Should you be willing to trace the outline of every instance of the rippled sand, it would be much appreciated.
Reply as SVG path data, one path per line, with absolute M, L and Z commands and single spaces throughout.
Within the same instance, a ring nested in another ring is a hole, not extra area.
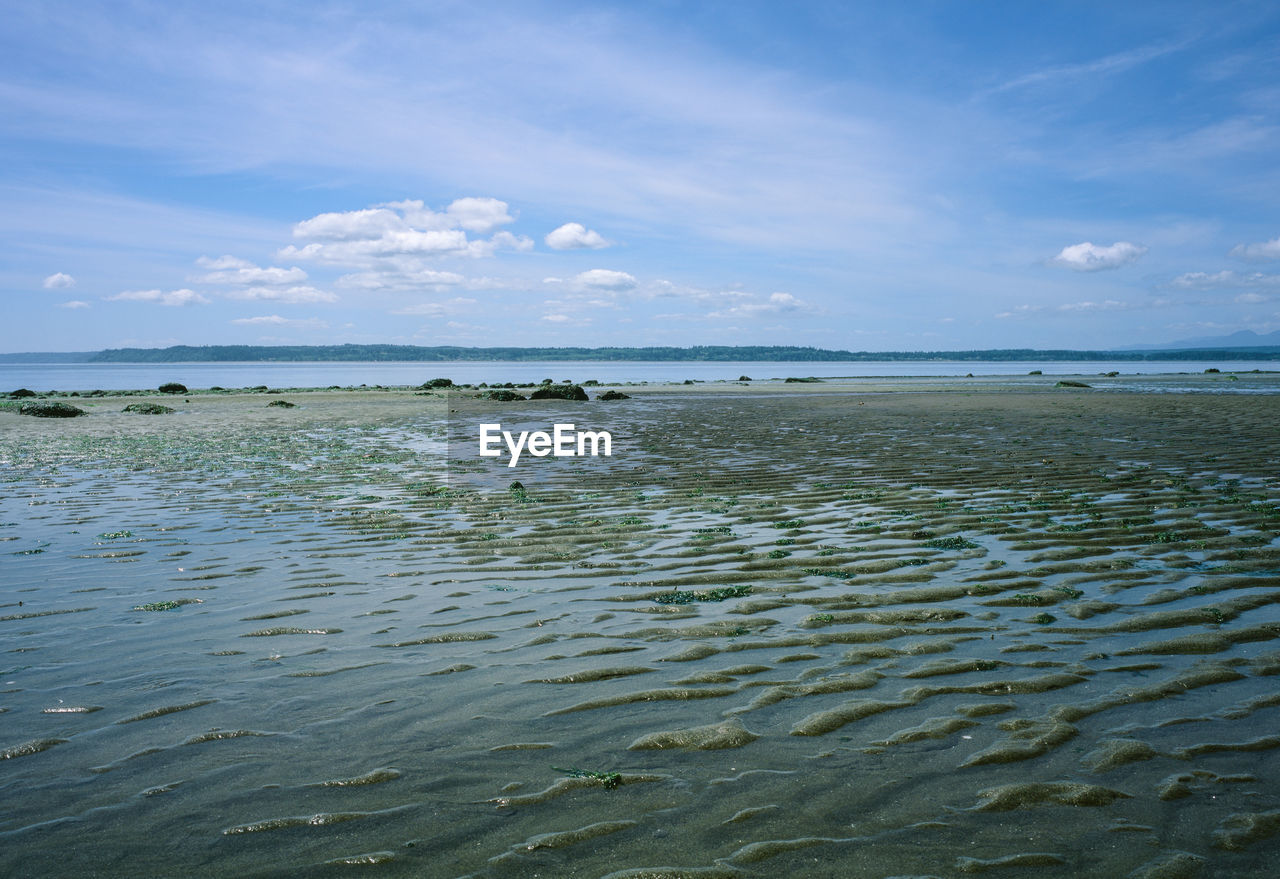
M 1054 388 L 1054 379 L 915 380 L 626 388 L 630 401 L 499 403 L 412 391 L 288 392 L 297 409 L 268 408 L 261 393 L 164 398 L 174 415 L 121 415 L 124 400 L 88 399 L 89 418 L 43 421 L 0 410 L 0 872 L 22 876 L 247 876 L 584 877 L 1194 876 L 1271 877 L 1280 845 L 1280 542 L 1280 376 L 1085 379 L 1093 389 Z M 562 420 L 615 432 L 612 460 L 531 459 L 512 470 L 473 455 L 474 423 L 544 425 Z

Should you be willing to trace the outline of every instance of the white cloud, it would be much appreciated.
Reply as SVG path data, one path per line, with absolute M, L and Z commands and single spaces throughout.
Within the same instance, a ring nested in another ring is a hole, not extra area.
M 1015 306 L 1011 309 L 994 315 L 997 319 L 1019 318 L 1043 313 L 1048 311 L 1069 312 L 1088 312 L 1129 310 L 1133 307 L 1127 302 L 1108 299 L 1101 301 L 1092 301 L 1088 300 L 1061 304 L 1056 306 L 1024 304 Z M 1161 305 L 1166 303 L 1152 302 L 1147 305 Z
M 228 255 L 216 258 L 202 257 L 196 260 L 198 266 L 211 270 L 208 274 L 192 278 L 194 282 L 208 284 L 235 284 L 239 285 L 260 284 L 274 285 L 287 284 L 296 284 L 308 279 L 307 273 L 299 268 L 260 267 L 250 262 Z
M 192 290 L 186 288 L 167 292 L 157 289 L 133 291 L 125 291 L 111 296 L 105 297 L 107 301 L 127 301 L 151 303 L 166 306 L 182 306 L 196 304 L 208 304 L 211 300 Z
M 79 300 L 72 300 L 60 304 L 59 307 L 69 309 L 85 309 L 91 307 L 90 303 Z
M 404 200 L 353 211 L 323 213 L 294 225 L 293 237 L 309 243 L 284 247 L 277 253 L 280 259 L 310 260 L 326 264 L 370 266 L 407 257 L 420 258 L 464 253 L 474 256 L 490 256 L 499 249 L 530 250 L 534 246 L 531 239 L 501 231 L 486 241 L 469 241 L 466 233 L 488 234 L 500 226 L 514 221 L 506 202 L 487 197 L 468 197 L 454 200 L 443 213 L 432 211 L 419 200 Z
M 1050 260 L 1051 263 L 1078 271 L 1089 272 L 1114 269 L 1136 260 L 1148 251 L 1146 247 L 1128 242 L 1118 242 L 1108 246 L 1095 245 L 1090 242 L 1085 242 L 1078 244 L 1064 247 L 1060 253 Z
M 466 230 L 480 234 L 487 234 L 499 226 L 514 222 L 514 218 L 508 212 L 508 204 L 495 198 L 483 197 L 468 197 L 458 199 L 451 203 L 446 210 L 447 215 L 454 220 L 457 225 Z
M 276 315 L 234 319 L 229 322 L 236 325 L 253 326 L 283 326 L 314 329 L 324 329 L 328 327 L 327 323 L 316 318 L 302 319 L 291 319 Z
M 1117 310 L 1126 309 L 1129 307 L 1127 303 L 1114 300 L 1106 300 L 1101 302 L 1085 301 L 1064 304 L 1057 306 L 1057 310 L 1062 311 L 1076 311 L 1080 312 L 1097 311 Z
M 319 303 L 324 302 L 328 303 L 337 301 L 338 297 L 333 293 L 305 285 L 288 287 L 252 287 L 232 291 L 226 295 L 231 299 L 251 301 L 274 301 L 290 304 Z
M 553 313 L 541 316 L 543 320 L 555 323 L 562 323 L 570 321 L 570 316 L 560 313 Z
M 54 290 L 57 289 L 67 289 L 73 287 L 76 282 L 73 276 L 65 273 L 59 272 L 46 277 L 43 281 L 42 285 L 44 289 Z
M 396 315 L 437 316 L 465 311 L 478 304 L 477 300 L 464 297 L 456 297 L 442 302 L 420 303 L 390 312 Z
M 283 259 L 303 259 L 338 265 L 365 264 L 389 257 L 404 256 L 429 256 L 464 251 L 467 247 L 466 234 L 460 230 L 432 230 L 424 231 L 409 229 L 387 231 L 379 237 L 323 243 L 310 243 L 301 248 L 291 245 L 279 251 L 278 256 Z
M 1280 259 L 1280 236 L 1272 240 L 1263 242 L 1237 245 L 1229 252 L 1229 256 L 1250 261 L 1264 261 Z
M 1214 273 L 1198 272 L 1186 273 L 1174 279 L 1170 285 L 1176 288 L 1205 290 L 1214 289 L 1265 288 L 1280 287 L 1280 275 L 1259 273 L 1241 274 L 1228 269 Z
M 1244 293 L 1235 297 L 1233 301 L 1239 304 L 1256 304 L 1268 301 L 1271 298 L 1257 293 Z
M 523 235 L 518 236 L 504 230 L 497 233 L 489 240 L 478 240 L 469 242 L 467 249 L 469 255 L 476 257 L 489 257 L 499 250 L 507 250 L 519 252 L 528 252 L 533 250 L 534 246 L 533 240 Z
M 707 317 L 716 318 L 758 317 L 807 310 L 808 306 L 794 295 L 783 292 L 774 292 L 765 302 L 746 302 L 735 305 L 727 309 L 710 313 Z
M 438 288 L 462 284 L 466 281 L 465 277 L 457 273 L 427 269 L 398 270 L 398 269 L 379 270 L 348 274 L 341 277 L 336 282 L 339 286 L 367 290 L 406 290 L 421 289 L 425 287 Z
M 998 319 L 1006 319 L 1014 317 L 1023 317 L 1046 310 L 1044 306 L 1024 304 L 1014 307 L 1010 310 L 995 314 L 994 317 Z
M 582 272 L 575 276 L 572 283 L 579 288 L 620 292 L 633 289 L 639 284 L 635 277 L 625 272 L 603 269 L 593 269 Z
M 292 231 L 296 238 L 307 240 L 332 241 L 348 241 L 377 239 L 391 232 L 404 231 L 410 227 L 401 216 L 388 208 L 374 208 L 353 211 L 322 213 L 310 219 L 297 223 Z
M 600 249 L 608 247 L 610 243 L 595 231 L 586 229 L 581 223 L 569 222 L 555 229 L 545 237 L 545 243 L 554 250 L 587 249 Z

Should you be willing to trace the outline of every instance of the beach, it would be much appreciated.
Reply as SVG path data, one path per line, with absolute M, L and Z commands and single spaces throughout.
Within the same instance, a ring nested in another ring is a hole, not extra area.
M 471 389 L 370 388 L 146 396 L 177 411 L 158 416 L 121 413 L 137 396 L 58 397 L 88 410 L 87 417 L 42 420 L 0 410 L 0 650 L 0 840 L 12 875 L 814 877 L 1006 875 L 1271 876 L 1279 838 L 1280 484 L 1280 374 L 1115 377 L 1005 376 L 622 385 L 627 400 L 490 402 Z M 529 429 L 567 422 L 614 436 L 611 457 L 522 458 L 517 468 L 477 454 L 477 424 Z

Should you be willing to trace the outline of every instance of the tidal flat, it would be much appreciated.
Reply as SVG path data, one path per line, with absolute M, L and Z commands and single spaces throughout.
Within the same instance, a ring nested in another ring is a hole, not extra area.
M 48 420 L 0 412 L 0 871 L 13 876 L 760 877 L 1020 876 L 1273 877 L 1280 835 L 1280 374 L 1083 378 L 1090 387 L 1056 387 L 1055 376 L 627 386 L 628 400 L 490 402 L 465 391 L 287 391 L 289 409 L 253 392 L 156 397 L 172 414 L 123 414 L 130 397 L 74 400 L 88 416 Z M 615 435 L 612 458 L 526 459 L 512 469 L 475 456 L 474 425 L 571 422 Z

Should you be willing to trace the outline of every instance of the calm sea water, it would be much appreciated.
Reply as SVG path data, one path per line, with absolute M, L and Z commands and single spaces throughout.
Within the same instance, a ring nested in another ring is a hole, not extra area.
M 226 387 L 313 387 L 375 385 L 395 386 L 416 385 L 435 377 L 446 377 L 457 383 L 538 382 L 543 379 L 584 381 L 594 379 L 604 383 L 735 380 L 744 374 L 754 379 L 775 379 L 793 376 L 837 377 L 908 376 L 1021 375 L 1039 369 L 1046 375 L 1091 375 L 1117 370 L 1122 375 L 1169 373 L 1200 373 L 1211 367 L 1226 372 L 1280 369 L 1280 363 L 1261 361 L 1084 361 L 1062 362 L 884 361 L 850 362 L 638 362 L 544 361 L 540 362 L 262 362 L 143 364 L 0 364 L 0 392 L 23 387 L 39 391 L 150 389 L 174 380 L 193 388 Z

